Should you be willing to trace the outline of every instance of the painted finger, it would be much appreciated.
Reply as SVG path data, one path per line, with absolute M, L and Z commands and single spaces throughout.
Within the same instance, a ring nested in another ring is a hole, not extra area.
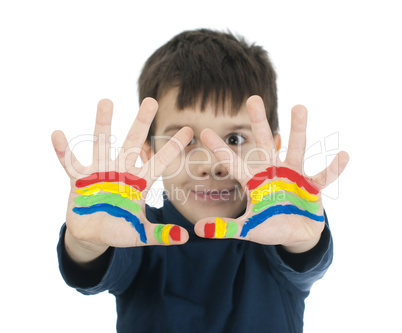
M 61 164 L 66 171 L 69 176 L 75 178 L 80 178 L 83 172 L 84 167 L 81 165 L 72 152 L 69 146 L 66 138 L 63 132 L 59 130 L 57 130 L 52 133 L 51 140 L 57 156 Z
M 151 243 L 148 245 L 178 245 L 186 243 L 188 241 L 189 237 L 187 230 L 179 226 L 171 224 L 156 224 L 158 225 L 151 224 L 153 229 L 152 234 L 153 232 L 153 237 L 149 237 Z
M 148 174 L 147 177 L 151 182 L 156 180 L 163 172 L 186 147 L 193 137 L 193 130 L 189 127 L 184 127 L 175 134 L 144 166 L 144 169 L 148 169 Z M 184 156 L 183 161 L 184 163 Z
M 342 151 L 336 155 L 334 159 L 328 167 L 313 177 L 312 178 L 313 182 L 322 189 L 324 189 L 338 178 L 345 168 L 349 160 L 349 156 L 346 152 Z
M 136 161 L 141 152 L 144 143 L 146 139 L 152 122 L 156 114 L 158 108 L 158 104 L 155 99 L 149 98 L 145 98 L 142 103 L 140 107 L 136 118 L 128 133 L 118 157 L 119 161 L 119 165 L 124 165 L 128 169 L 134 167 Z
M 194 229 L 196 234 L 201 237 L 208 238 L 224 239 L 225 238 L 239 238 L 241 229 L 239 222 L 235 219 L 225 218 L 221 218 L 218 217 L 214 218 L 209 218 L 201 220 L 197 222 Z
M 214 153 L 216 157 L 220 162 L 228 171 L 231 176 L 232 176 L 242 184 L 244 185 L 246 181 L 252 177 L 251 169 L 250 171 L 247 166 L 241 158 L 212 130 L 207 128 L 202 131 L 200 136 L 203 143 Z
M 276 155 L 276 147 L 275 143 L 266 115 L 264 104 L 262 99 L 258 96 L 251 96 L 246 103 L 253 134 L 258 150 L 259 157 L 261 161 L 266 161 L 272 165 L 272 160 Z
M 99 101 L 97 108 L 97 112 L 94 133 L 94 140 L 95 138 L 93 149 L 93 163 L 97 163 L 99 161 L 107 161 L 110 159 L 109 154 L 110 149 L 111 125 L 113 113 L 113 102 L 107 99 L 104 99 Z M 99 164 L 102 165 L 103 163 Z
M 292 108 L 291 115 L 291 127 L 289 140 L 288 149 L 285 161 L 290 167 L 298 171 L 298 172 L 302 172 L 303 167 L 303 163 L 306 146 L 306 138 L 307 116 L 307 109 L 301 105 L 297 105 Z

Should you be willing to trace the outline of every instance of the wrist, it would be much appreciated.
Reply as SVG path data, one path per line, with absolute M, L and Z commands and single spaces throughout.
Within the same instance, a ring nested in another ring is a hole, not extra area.
M 292 244 L 282 244 L 282 246 L 286 252 L 297 254 L 306 252 L 314 248 L 319 242 L 321 237 L 321 232 L 319 235 L 312 239 L 307 241 L 291 243 Z
M 87 242 L 79 240 L 72 235 L 67 228 L 65 233 L 64 242 L 66 251 L 71 260 L 80 265 L 85 266 L 89 264 L 104 253 L 105 253 L 109 246 L 103 245 L 97 245 Z

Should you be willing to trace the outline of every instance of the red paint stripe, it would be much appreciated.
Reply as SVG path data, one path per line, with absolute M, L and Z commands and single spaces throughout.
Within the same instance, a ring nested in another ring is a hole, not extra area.
M 213 238 L 215 234 L 215 223 L 206 223 L 204 227 L 204 232 L 205 238 Z
M 173 225 L 171 229 L 170 230 L 169 235 L 173 241 L 180 241 L 180 227 L 176 225 L 174 227 Z
M 64 151 L 60 151 L 56 149 L 55 150 L 56 154 L 61 158 L 65 157 L 65 152 Z
M 319 194 L 319 189 L 312 184 L 309 179 L 301 175 L 295 171 L 291 169 L 284 167 L 277 167 L 273 166 L 266 169 L 265 171 L 258 173 L 252 178 L 248 181 L 247 186 L 249 190 L 253 190 L 263 183 L 267 179 L 272 179 L 275 177 L 282 178 L 286 178 L 295 183 L 300 187 L 304 187 L 309 193 L 314 194 Z
M 98 172 L 94 173 L 89 176 L 76 180 L 76 186 L 79 188 L 85 187 L 96 183 L 103 182 L 122 182 L 126 184 L 131 186 L 140 191 L 144 190 L 146 186 L 146 180 L 133 175 L 126 172 L 124 173 L 120 173 L 113 171 L 109 172 Z
M 319 189 L 312 184 L 311 183 L 307 178 L 301 175 L 295 171 L 291 169 L 284 167 L 280 167 L 278 168 L 277 169 L 277 177 L 283 178 L 287 178 L 292 181 L 296 183 L 299 187 L 304 187 L 309 193 L 313 194 L 317 194 L 319 193 Z
M 264 171 L 254 175 L 247 183 L 247 186 L 249 190 L 252 190 L 256 188 L 262 184 L 268 177 L 267 173 L 268 172 Z

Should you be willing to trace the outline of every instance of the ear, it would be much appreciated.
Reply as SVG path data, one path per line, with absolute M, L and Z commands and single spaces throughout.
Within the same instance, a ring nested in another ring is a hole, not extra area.
M 277 151 L 279 151 L 281 147 L 281 138 L 280 134 L 275 134 L 274 136 L 275 146 Z
M 140 157 L 144 165 L 146 163 L 153 157 L 154 153 L 151 147 L 151 146 L 148 141 L 145 141 L 145 142 L 140 153 Z

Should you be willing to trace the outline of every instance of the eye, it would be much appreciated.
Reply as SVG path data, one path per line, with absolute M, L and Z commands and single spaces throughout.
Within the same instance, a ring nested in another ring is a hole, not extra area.
M 242 145 L 245 141 L 246 139 L 240 134 L 236 133 L 232 133 L 227 136 L 225 140 L 225 143 L 229 145 Z
M 194 136 L 190 142 L 189 142 L 187 146 L 190 146 L 195 144 L 196 142 L 195 138 Z

